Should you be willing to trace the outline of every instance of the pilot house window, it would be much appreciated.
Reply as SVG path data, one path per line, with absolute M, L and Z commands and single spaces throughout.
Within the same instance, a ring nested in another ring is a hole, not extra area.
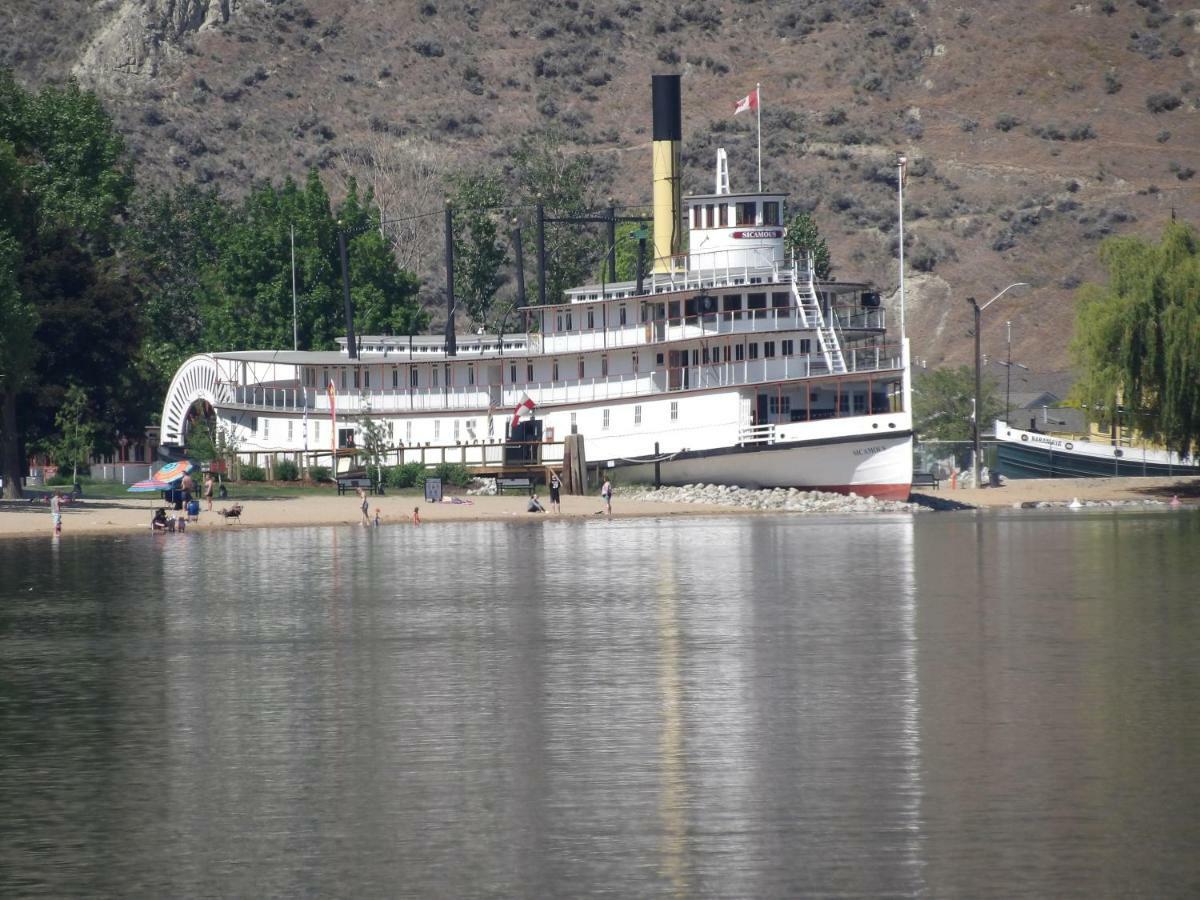
M 780 215 L 780 205 L 778 201 L 765 201 L 763 204 L 763 225 L 771 225 L 776 226 L 781 224 Z
M 736 225 L 752 225 L 756 224 L 757 210 L 757 203 L 752 201 L 750 202 L 740 202 L 736 204 Z

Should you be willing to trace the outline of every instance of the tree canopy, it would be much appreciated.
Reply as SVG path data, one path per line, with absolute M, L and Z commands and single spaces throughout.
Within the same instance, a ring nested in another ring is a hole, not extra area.
M 785 249 L 788 256 L 802 257 L 806 253 L 812 253 L 815 277 L 822 280 L 829 279 L 832 270 L 830 255 L 826 241 L 820 235 L 818 227 L 808 212 L 801 212 L 794 216 L 788 224 L 785 233 Z
M 56 432 L 56 415 L 71 384 L 88 385 L 93 410 L 105 439 L 144 416 L 146 390 L 126 364 L 140 340 L 137 283 L 115 252 L 120 216 L 134 187 L 121 139 L 95 95 L 72 83 L 30 94 L 6 71 L 0 71 L 0 410 L 0 467 L 4 473 L 6 497 L 20 496 L 21 445 L 34 446 Z
M 942 368 L 923 373 L 914 381 L 913 394 L 914 429 L 922 440 L 965 441 L 973 438 L 972 415 L 974 392 L 974 368 L 964 365 L 956 368 Z M 984 378 L 980 383 L 980 428 L 985 427 L 1004 412 L 1004 406 L 998 396 L 992 379 Z
M 1200 242 L 1193 227 L 1171 221 L 1157 244 L 1134 237 L 1113 237 L 1101 244 L 1100 259 L 1108 274 L 1107 285 L 1086 284 L 1077 291 L 1075 332 L 1071 348 L 1076 363 L 1083 374 L 1074 391 L 1074 398 L 1100 412 L 1101 423 L 1108 424 L 1119 407 L 1128 411 L 1122 423 L 1134 425 L 1145 435 L 1189 456 L 1200 450 Z

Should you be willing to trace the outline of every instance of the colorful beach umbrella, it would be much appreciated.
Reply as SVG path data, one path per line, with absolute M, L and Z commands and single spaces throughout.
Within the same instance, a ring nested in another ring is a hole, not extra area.
M 194 468 L 194 464 L 187 460 L 180 460 L 167 464 L 152 474 L 150 479 L 137 482 L 130 486 L 126 492 L 147 492 L 167 490 L 184 476 L 188 472 Z

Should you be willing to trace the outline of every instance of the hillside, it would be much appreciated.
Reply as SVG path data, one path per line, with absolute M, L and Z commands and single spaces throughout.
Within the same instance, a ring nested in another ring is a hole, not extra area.
M 1013 292 L 985 314 L 984 351 L 1002 353 L 1006 319 L 1013 322 L 1014 357 L 1043 373 L 1066 368 L 1074 286 L 1102 275 L 1094 252 L 1103 236 L 1116 233 L 1156 235 L 1170 215 L 1199 223 L 1200 10 L 1154 0 L 1029 0 L 971 5 L 925 0 L 849 0 L 818 2 L 603 2 L 318 0 L 116 0 L 95 4 L 9 0 L 11 26 L 0 38 L 0 60 L 31 86 L 74 76 L 103 95 L 125 134 L 141 178 L 163 183 L 193 179 L 234 195 L 253 183 L 320 167 L 335 194 L 350 173 L 374 186 L 387 212 L 427 211 L 440 205 L 445 174 L 481 165 L 501 166 L 519 136 L 552 126 L 607 164 L 597 171 L 596 195 L 635 205 L 649 198 L 649 79 L 654 71 L 683 73 L 685 189 L 710 191 L 714 150 L 728 148 L 734 188 L 754 183 L 753 117 L 732 115 L 734 101 L 762 83 L 764 185 L 790 191 L 792 208 L 811 209 L 832 249 L 837 277 L 873 281 L 889 293 L 896 289 L 894 158 L 902 152 L 912 160 L 907 198 L 909 328 L 917 361 L 964 363 L 970 356 L 967 295 L 984 300 L 1011 282 L 1030 281 L 1033 291 Z M 407 264 L 436 281 L 441 234 L 413 231 Z

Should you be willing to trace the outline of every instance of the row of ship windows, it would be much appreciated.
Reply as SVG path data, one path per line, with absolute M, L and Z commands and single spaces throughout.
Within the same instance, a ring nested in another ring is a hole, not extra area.
M 745 295 L 737 294 L 726 294 L 716 298 L 701 295 L 683 300 L 644 304 L 641 309 L 641 319 L 643 323 L 661 318 L 675 319 L 685 316 L 712 315 L 718 311 L 718 298 L 721 312 L 736 312 L 745 310 L 785 309 L 791 307 L 791 294 L 787 291 L 776 291 L 769 294 L 765 292 L 752 292 Z M 561 332 L 574 330 L 575 322 L 574 311 L 566 310 L 555 314 L 555 331 Z M 594 308 L 587 308 L 580 320 L 588 330 L 596 328 L 596 314 Z M 622 305 L 617 308 L 618 313 L 617 327 L 629 324 L 626 306 Z
M 763 201 L 762 206 L 762 219 L 758 220 L 759 204 L 755 201 L 746 201 L 733 204 L 696 204 L 691 207 L 691 228 L 696 229 L 736 226 L 779 226 L 781 222 L 781 204 L 777 201 Z
M 471 440 L 476 438 L 477 419 L 464 420 L 454 419 L 452 423 L 452 441 L 461 441 L 463 429 Z M 270 439 L 270 417 L 252 417 L 247 425 L 257 438 Z M 340 447 L 350 447 L 354 445 L 354 429 L 338 429 L 338 442 Z M 308 437 L 314 445 L 321 441 L 321 420 L 315 419 L 308 424 L 312 430 Z M 296 421 L 288 419 L 286 423 L 286 438 L 289 443 L 294 441 L 296 434 Z M 610 430 L 612 420 L 611 409 L 605 407 L 602 411 L 602 429 Z M 642 405 L 638 404 L 633 407 L 633 425 L 640 426 L 643 420 Z M 393 421 L 387 421 L 383 424 L 389 444 L 396 439 Z M 413 421 L 405 422 L 405 443 L 411 444 L 413 440 Z M 441 420 L 433 419 L 433 441 L 441 440 Z M 671 401 L 669 407 L 670 421 L 678 421 L 678 401 Z M 577 426 L 577 413 L 570 412 L 570 425 L 573 431 Z M 489 424 L 489 438 L 493 436 L 494 418 Z
M 690 355 L 693 366 L 753 360 L 764 358 L 796 355 L 797 349 L 802 356 L 812 352 L 811 339 L 784 339 L 721 345 L 692 349 Z M 408 387 L 454 387 L 454 370 L 450 363 L 430 364 L 423 386 L 419 366 L 409 366 Z M 362 367 L 351 370 L 340 368 L 338 390 L 350 390 L 351 381 L 354 389 L 368 389 L 372 387 L 370 368 Z M 477 386 L 476 364 L 468 363 L 465 368 L 465 386 Z M 518 384 L 521 365 L 509 362 L 507 384 Z M 317 388 L 316 369 L 305 368 L 304 381 L 306 387 Z M 391 388 L 402 388 L 401 367 L 393 366 L 391 370 Z M 525 383 L 536 383 L 533 362 L 525 362 L 524 367 Z M 603 354 L 600 358 L 598 377 L 607 377 L 609 373 L 609 357 Z M 554 359 L 551 364 L 551 381 L 560 381 L 560 360 Z M 587 378 L 585 358 L 579 357 L 576 366 L 577 378 Z M 672 351 L 671 358 L 680 360 L 679 365 L 687 365 L 688 351 Z M 635 350 L 632 354 L 632 373 L 640 374 L 640 354 Z M 660 353 L 655 356 L 658 367 L 663 364 L 664 355 Z M 327 370 L 323 377 L 330 379 Z

